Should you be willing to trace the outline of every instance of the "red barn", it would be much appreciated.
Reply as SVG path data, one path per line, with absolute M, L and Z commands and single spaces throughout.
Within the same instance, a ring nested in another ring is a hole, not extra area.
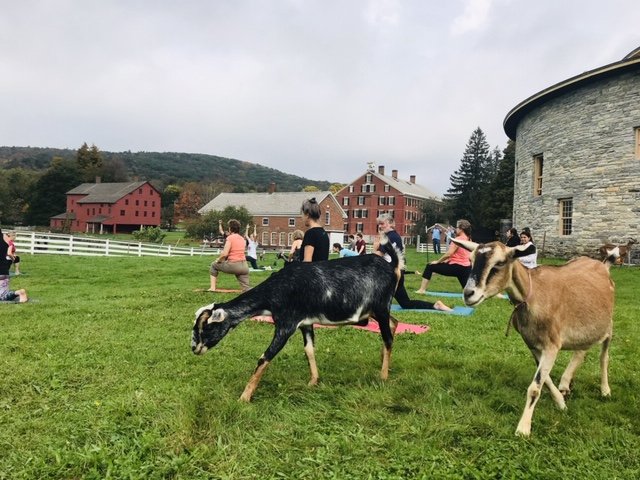
M 67 197 L 66 212 L 52 217 L 49 223 L 52 229 L 75 232 L 96 233 L 128 233 L 141 228 L 149 226 L 158 227 L 161 222 L 161 196 L 159 191 L 147 181 L 140 181 L 125 183 L 98 183 L 84 183 L 66 193 Z

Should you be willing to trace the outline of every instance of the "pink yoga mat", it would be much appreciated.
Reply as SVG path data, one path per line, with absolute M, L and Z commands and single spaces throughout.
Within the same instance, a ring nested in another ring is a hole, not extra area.
M 425 333 L 431 328 L 427 325 L 418 325 L 399 322 L 396 330 L 396 334 L 409 333 L 420 334 Z M 379 333 L 380 331 L 378 324 L 374 321 L 369 321 L 369 323 L 365 326 L 352 325 L 352 327 L 363 330 Z M 272 316 L 257 316 L 252 318 L 252 320 L 267 322 L 269 323 L 273 323 Z M 318 325 L 320 324 L 314 326 L 317 327 L 337 328 L 336 326 L 324 325 Z

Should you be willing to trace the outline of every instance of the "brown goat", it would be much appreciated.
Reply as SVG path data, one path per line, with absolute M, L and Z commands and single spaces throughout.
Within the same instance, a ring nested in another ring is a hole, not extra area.
M 470 306 L 475 306 L 505 290 L 515 309 L 509 321 L 520 334 L 536 360 L 537 369 L 532 382 L 528 388 L 525 408 L 515 433 L 529 437 L 534 409 L 544 384 L 548 387 L 555 402 L 560 409 L 566 409 L 565 396 L 569 394 L 573 375 L 584 359 L 587 350 L 595 344 L 602 344 L 600 359 L 601 375 L 601 395 L 610 396 L 608 380 L 608 351 L 612 335 L 614 296 L 614 285 L 609 274 L 609 266 L 614 257 L 604 263 L 585 257 L 575 259 L 562 266 L 542 266 L 532 269 L 525 268 L 517 259 L 523 250 L 522 245 L 510 248 L 499 242 L 484 244 L 454 240 L 458 245 L 472 252 L 472 271 L 464 290 L 464 302 Z M 558 388 L 552 381 L 550 373 L 560 349 L 574 351 L 570 361 L 562 376 Z
M 630 238 L 626 244 L 616 244 L 608 243 L 601 246 L 598 251 L 601 259 L 604 263 L 609 256 L 616 253 L 618 257 L 615 264 L 622 264 L 624 260 L 627 256 L 631 249 L 633 245 L 637 243 L 637 239 Z

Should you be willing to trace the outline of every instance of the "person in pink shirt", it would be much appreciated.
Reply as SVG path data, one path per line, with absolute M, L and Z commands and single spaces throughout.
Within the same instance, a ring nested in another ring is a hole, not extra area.
M 447 251 L 442 257 L 426 265 L 425 269 L 422 275 L 422 281 L 419 289 L 416 293 L 425 293 L 433 273 L 437 273 L 446 276 L 453 276 L 457 278 L 463 289 L 471 271 L 470 252 L 452 242 L 451 242 Z M 469 241 L 471 236 L 471 225 L 469 221 L 462 219 L 456 223 L 456 239 Z
M 211 264 L 210 273 L 210 287 L 209 291 L 216 291 L 216 285 L 219 272 L 227 273 L 235 275 L 241 286 L 242 291 L 244 292 L 250 289 L 249 280 L 249 270 L 245 255 L 246 240 L 240 233 L 240 221 L 231 218 L 228 223 L 229 233 L 226 238 L 223 250 L 217 260 Z

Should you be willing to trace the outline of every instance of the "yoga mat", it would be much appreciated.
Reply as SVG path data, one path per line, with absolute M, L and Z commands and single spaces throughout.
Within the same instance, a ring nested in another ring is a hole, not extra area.
M 463 294 L 460 292 L 461 293 L 453 292 L 443 292 L 431 291 L 427 291 L 423 294 L 430 296 L 448 297 L 459 298 L 463 298 Z
M 398 323 L 395 334 L 409 333 L 420 334 L 425 333 L 431 328 L 427 325 L 418 325 L 399 322 Z M 380 329 L 376 321 L 371 321 L 365 326 L 349 325 L 357 329 L 364 330 L 376 333 L 380 333 Z M 252 320 L 273 323 L 271 316 L 257 316 L 252 318 Z M 340 326 L 324 325 L 317 324 L 313 327 L 324 328 L 337 328 Z
M 391 310 L 397 312 L 415 312 L 436 313 L 466 316 L 471 315 L 474 311 L 474 309 L 470 307 L 457 306 L 456 305 L 452 311 L 446 311 L 431 309 L 402 309 L 398 304 L 392 304 Z
M 32 303 L 36 303 L 39 301 L 36 299 L 29 298 L 27 301 L 27 302 L 20 303 L 20 302 L 16 300 L 12 301 L 0 301 L 0 304 L 17 304 Z
M 192 290 L 195 292 L 199 292 L 220 293 L 241 293 L 242 291 L 243 290 L 237 289 L 217 289 L 213 292 L 212 292 L 207 289 L 196 289 Z
M 459 298 L 463 298 L 463 293 L 451 292 L 450 292 L 425 291 L 425 295 L 431 296 L 446 297 Z M 508 299 L 508 295 L 504 294 L 499 294 L 495 296 L 495 298 Z

